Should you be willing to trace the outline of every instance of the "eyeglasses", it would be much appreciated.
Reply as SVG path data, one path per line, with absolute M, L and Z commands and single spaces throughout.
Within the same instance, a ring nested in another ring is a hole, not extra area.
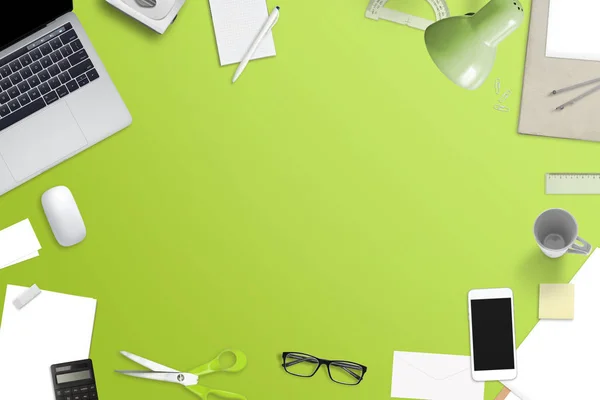
M 367 370 L 367 367 L 353 362 L 338 360 L 327 360 L 318 358 L 304 353 L 292 352 L 284 352 L 282 355 L 283 361 L 282 365 L 287 373 L 301 377 L 313 377 L 323 364 L 327 365 L 329 377 L 334 382 L 346 385 L 358 385 L 362 380 Z

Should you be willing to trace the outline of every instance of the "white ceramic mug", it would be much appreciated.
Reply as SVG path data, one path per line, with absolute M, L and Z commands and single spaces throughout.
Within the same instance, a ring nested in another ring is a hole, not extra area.
M 591 245 L 580 237 L 578 235 L 578 226 L 574 217 L 564 209 L 549 209 L 540 214 L 537 218 L 534 225 L 534 234 L 537 244 L 545 255 L 552 258 L 557 258 L 567 253 L 587 255 L 591 252 Z M 582 246 L 574 243 L 581 242 Z

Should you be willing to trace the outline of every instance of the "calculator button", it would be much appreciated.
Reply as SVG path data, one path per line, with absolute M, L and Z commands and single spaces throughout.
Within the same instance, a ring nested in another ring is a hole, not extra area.
M 94 391 L 93 391 L 89 393 L 89 398 L 92 399 L 97 399 L 97 393 Z
M 73 400 L 82 400 L 81 396 L 79 395 L 74 395 L 73 398 Z
M 80 388 L 77 387 L 72 389 L 72 394 L 74 394 L 75 395 L 80 393 Z
M 70 388 L 65 389 L 63 391 L 64 395 L 71 395 L 72 393 L 72 389 Z
M 89 387 L 87 386 L 81 386 L 83 387 L 79 387 L 80 392 L 83 393 L 87 392 L 89 391 Z
M 65 394 L 63 390 L 56 390 L 56 396 L 63 396 Z
M 72 396 L 66 396 L 65 395 L 64 400 L 73 400 Z

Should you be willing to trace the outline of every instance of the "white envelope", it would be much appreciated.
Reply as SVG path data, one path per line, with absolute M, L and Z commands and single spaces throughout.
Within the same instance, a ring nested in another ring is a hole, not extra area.
M 484 400 L 484 383 L 472 381 L 470 369 L 470 357 L 466 356 L 405 352 L 396 351 L 394 355 L 391 397 L 433 400 Z

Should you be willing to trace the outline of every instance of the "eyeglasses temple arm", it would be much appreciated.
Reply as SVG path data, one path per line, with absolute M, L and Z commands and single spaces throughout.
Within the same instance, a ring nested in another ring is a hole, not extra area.
M 295 361 L 289 362 L 284 364 L 285 367 L 289 367 L 298 364 L 302 362 L 306 362 L 317 363 L 318 361 L 312 358 L 297 356 L 299 355 L 287 355 L 288 358 L 295 358 Z M 362 368 L 357 367 L 353 365 L 347 365 L 349 364 L 344 365 L 341 363 L 334 364 L 339 366 L 359 381 L 362 377 L 352 371 L 349 369 L 361 370 L 362 372 Z
M 286 358 L 295 358 L 296 360 L 291 362 L 285 363 L 284 366 L 287 367 L 291 366 L 304 362 L 318 363 L 319 362 L 315 359 L 307 357 L 304 357 L 296 355 L 287 355 Z

